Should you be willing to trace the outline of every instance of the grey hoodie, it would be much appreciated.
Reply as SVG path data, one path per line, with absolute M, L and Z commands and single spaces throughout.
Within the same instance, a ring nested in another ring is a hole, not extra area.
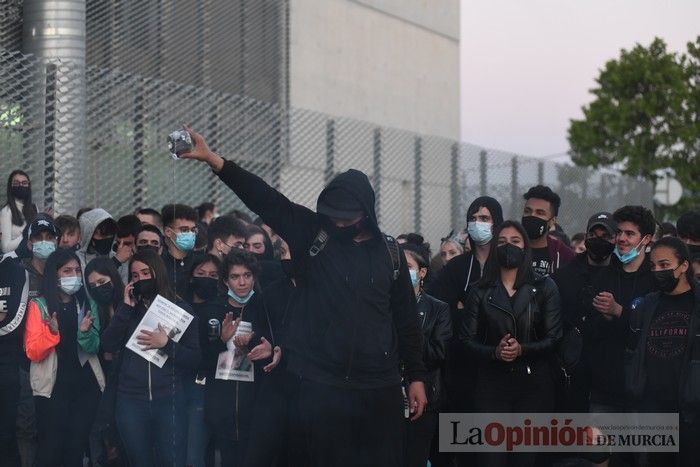
M 79 221 L 81 232 L 81 242 L 80 247 L 76 253 L 80 260 L 82 269 L 84 270 L 86 265 L 94 258 L 98 256 L 94 253 L 88 253 L 87 251 L 95 231 L 98 225 L 105 220 L 113 218 L 107 211 L 101 208 L 96 208 L 81 214 Z

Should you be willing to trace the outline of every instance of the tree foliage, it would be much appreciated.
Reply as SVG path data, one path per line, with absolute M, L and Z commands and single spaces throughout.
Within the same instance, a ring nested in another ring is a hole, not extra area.
M 595 99 L 583 108 L 584 119 L 571 120 L 568 135 L 572 160 L 578 165 L 594 167 L 612 167 L 628 175 L 639 176 L 654 181 L 662 171 L 673 174 L 685 188 L 696 194 L 700 194 L 700 41 L 699 36 L 695 43 L 689 42 L 687 53 L 680 54 L 668 51 L 664 40 L 657 38 L 647 47 L 638 44 L 631 50 L 622 50 L 619 57 L 607 62 L 596 80 L 597 85 L 591 91 Z

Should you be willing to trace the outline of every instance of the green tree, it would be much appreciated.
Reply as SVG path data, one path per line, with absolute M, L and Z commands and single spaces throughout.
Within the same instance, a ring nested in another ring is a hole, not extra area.
M 657 38 L 647 47 L 638 44 L 631 50 L 621 50 L 620 57 L 607 62 L 596 80 L 597 86 L 590 91 L 595 99 L 583 108 L 584 119 L 571 120 L 568 135 L 572 159 L 576 165 L 595 167 L 610 167 L 628 175 L 639 176 L 654 181 L 661 172 L 672 173 L 692 195 L 684 200 L 683 206 L 697 203 L 700 192 L 700 76 L 700 36 L 695 43 L 688 43 L 688 54 L 669 53 L 664 40 Z

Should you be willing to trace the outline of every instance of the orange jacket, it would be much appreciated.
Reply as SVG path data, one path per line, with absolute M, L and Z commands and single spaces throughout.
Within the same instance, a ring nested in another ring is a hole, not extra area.
M 53 334 L 43 318 L 39 307 L 34 300 L 30 300 L 28 307 L 28 314 L 26 323 L 24 344 L 27 357 L 33 362 L 43 361 L 60 341 L 60 333 Z

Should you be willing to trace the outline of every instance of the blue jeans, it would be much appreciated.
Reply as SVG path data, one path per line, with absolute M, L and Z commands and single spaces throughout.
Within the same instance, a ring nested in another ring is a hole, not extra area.
M 119 394 L 117 396 L 115 417 L 119 433 L 131 467 L 152 467 L 156 466 L 181 467 L 185 466 L 186 450 L 187 416 L 185 398 L 182 389 L 177 389 L 173 397 L 165 397 L 151 401 L 132 398 Z
M 188 421 L 186 465 L 193 467 L 204 467 L 208 436 L 204 419 L 204 386 L 195 383 L 195 376 L 190 377 L 186 377 L 184 383 L 184 391 L 186 400 Z

